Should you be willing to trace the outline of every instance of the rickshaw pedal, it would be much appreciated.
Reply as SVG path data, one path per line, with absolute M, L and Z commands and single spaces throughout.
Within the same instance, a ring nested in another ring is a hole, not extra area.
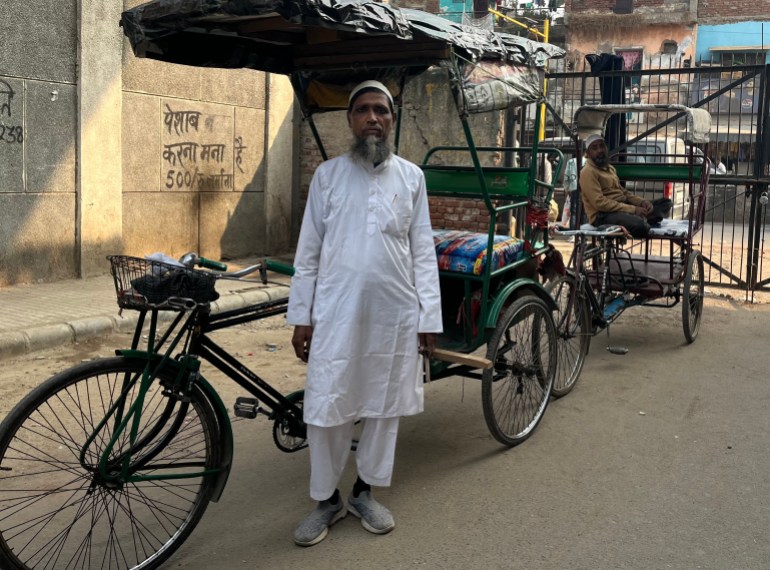
M 627 347 L 619 346 L 608 345 L 606 348 L 608 352 L 618 355 L 623 355 L 627 354 L 629 350 Z
M 235 402 L 234 409 L 235 416 L 250 419 L 255 419 L 260 411 L 259 403 L 256 398 L 244 397 L 238 397 Z

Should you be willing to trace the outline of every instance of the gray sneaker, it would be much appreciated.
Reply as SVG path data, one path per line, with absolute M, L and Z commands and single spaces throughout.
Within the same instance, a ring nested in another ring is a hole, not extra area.
M 294 542 L 300 546 L 311 546 L 320 542 L 327 536 L 329 527 L 346 516 L 347 510 L 343 501 L 339 498 L 336 504 L 332 503 L 328 500 L 320 501 L 316 509 L 309 514 L 297 527 L 294 532 Z
M 362 525 L 367 531 L 377 534 L 385 534 L 393 530 L 395 526 L 394 520 L 391 513 L 388 509 L 373 498 L 370 491 L 363 491 L 357 498 L 351 493 L 348 499 L 348 510 L 355 516 L 361 519 Z

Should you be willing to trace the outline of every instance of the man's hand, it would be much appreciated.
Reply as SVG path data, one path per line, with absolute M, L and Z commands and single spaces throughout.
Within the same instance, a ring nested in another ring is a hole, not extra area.
M 642 202 L 642 207 L 645 211 L 645 215 L 647 215 L 651 214 L 653 210 L 653 206 L 651 202 L 645 200 L 645 201 Z
M 292 338 L 292 345 L 298 358 L 307 364 L 313 332 L 313 327 L 308 325 L 300 325 L 295 326 Z
M 640 217 L 645 218 L 647 217 L 647 212 L 644 206 L 635 206 L 634 209 L 634 214 Z
M 418 333 L 419 347 L 419 353 L 428 357 L 429 358 L 431 357 L 436 347 L 436 333 Z

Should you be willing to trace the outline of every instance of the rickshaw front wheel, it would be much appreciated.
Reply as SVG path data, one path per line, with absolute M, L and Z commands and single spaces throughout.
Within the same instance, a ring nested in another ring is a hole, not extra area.
M 698 334 L 702 316 L 704 293 L 704 265 L 701 253 L 697 250 L 692 250 L 689 257 L 689 261 L 684 281 L 682 300 L 682 315 L 684 334 L 688 343 L 693 343 Z
M 566 275 L 550 282 L 547 286 L 547 290 L 554 299 L 558 307 L 555 314 L 555 321 L 557 333 L 557 370 L 552 393 L 555 398 L 563 397 L 573 389 L 579 378 L 587 355 L 589 351 L 592 331 L 591 324 L 590 306 L 586 298 L 582 296 L 580 291 L 576 291 L 576 282 L 574 276 Z
M 557 365 L 557 351 L 556 332 L 551 312 L 544 301 L 533 295 L 526 295 L 513 302 L 498 321 L 496 328 L 488 343 L 487 358 L 494 363 L 492 367 L 484 371 L 482 381 L 482 401 L 485 420 L 491 433 L 496 440 L 508 446 L 514 446 L 526 440 L 532 433 L 542 418 L 552 392 Z

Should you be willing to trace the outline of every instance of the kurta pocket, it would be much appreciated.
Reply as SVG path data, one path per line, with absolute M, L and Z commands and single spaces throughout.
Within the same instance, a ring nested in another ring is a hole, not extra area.
M 380 220 L 380 228 L 385 233 L 398 236 L 404 236 L 408 231 L 411 224 L 412 214 L 412 206 L 411 199 L 407 196 L 402 196 L 398 194 L 391 194 L 389 204 L 386 200 L 382 205 Z

